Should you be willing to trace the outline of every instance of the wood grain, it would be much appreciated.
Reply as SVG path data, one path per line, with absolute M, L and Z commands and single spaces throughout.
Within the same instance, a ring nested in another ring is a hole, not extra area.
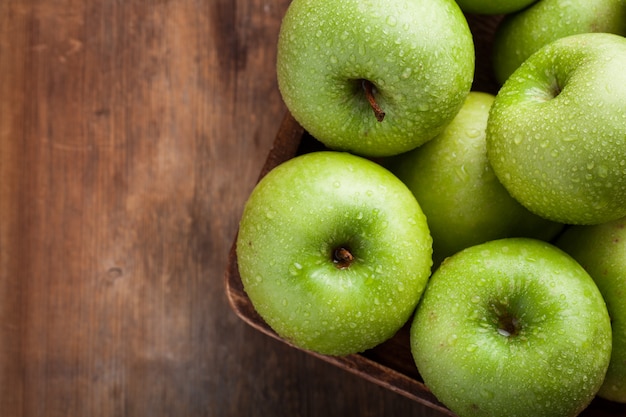
M 0 4 L 0 405 L 3 416 L 153 416 L 321 416 L 436 415 L 431 410 L 263 335 L 239 319 L 228 306 L 222 279 L 242 206 L 256 180 L 285 112 L 274 78 L 275 46 L 280 20 L 290 0 L 263 1 L 259 0 L 3 0 Z

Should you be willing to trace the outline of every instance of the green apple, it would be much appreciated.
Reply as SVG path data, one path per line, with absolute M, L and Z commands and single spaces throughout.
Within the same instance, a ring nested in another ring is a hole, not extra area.
M 456 0 L 463 12 L 467 13 L 491 15 L 502 14 L 510 14 L 521 10 L 536 2 L 538 0 L 510 0 L 506 1 L 500 0 Z
M 330 355 L 347 355 L 371 348 L 393 336 L 410 318 L 430 275 L 432 242 L 424 214 L 413 195 L 399 179 L 375 162 L 347 153 L 331 151 L 319 151 L 294 158 L 275 168 L 256 185 L 245 206 L 236 243 L 238 265 L 244 288 L 257 312 L 278 335 L 300 348 Z
M 622 0 L 541 0 L 525 10 L 506 16 L 499 25 L 494 35 L 493 50 L 493 64 L 495 76 L 500 83 L 504 83 L 509 76 L 533 53 L 545 45 L 557 39 L 571 35 L 590 32 L 603 32 L 626 35 L 626 1 Z
M 576 261 L 550 243 L 527 238 L 506 238 L 470 247 L 446 259 L 432 276 L 418 306 L 410 331 L 412 353 L 423 380 L 437 398 L 460 417 L 522 416 L 535 417 L 573 417 L 582 411 L 592 400 L 603 382 L 611 355 L 611 324 L 603 298 L 590 276 Z
M 394 155 L 410 150 L 433 138 L 449 123 L 460 108 L 472 85 L 474 70 L 474 46 L 472 36 L 465 17 L 454 0 L 293 0 L 282 21 L 277 48 L 277 71 L 278 85 L 286 106 L 298 122 L 312 135 L 331 149 L 347 151 L 369 157 Z
M 600 225 L 588 226 L 575 226 L 568 228 L 556 242 L 559 247 L 574 257 L 587 271 L 596 283 L 605 300 L 612 323 L 613 337 L 613 345 L 611 361 L 603 385 L 597 395 L 609 400 L 626 403 L 626 217 Z
M 563 228 L 561 224 L 551 222 L 531 213 L 511 197 L 495 176 L 487 158 L 485 138 L 488 114 L 495 97 L 491 94 L 473 91 L 468 96 L 459 113 L 440 135 L 416 149 L 387 160 L 383 164 L 405 183 L 414 194 L 426 216 L 433 240 L 433 255 L 434 265 L 438 265 L 443 259 L 469 246 L 503 237 L 533 237 L 550 240 Z
M 487 154 L 496 175 L 511 195 L 532 212 L 550 220 L 567 224 L 598 224 L 626 216 L 626 70 L 626 38 L 614 34 L 598 33 L 586 33 L 561 38 L 545 46 L 530 57 L 515 71 L 499 91 L 490 111 L 487 129 Z

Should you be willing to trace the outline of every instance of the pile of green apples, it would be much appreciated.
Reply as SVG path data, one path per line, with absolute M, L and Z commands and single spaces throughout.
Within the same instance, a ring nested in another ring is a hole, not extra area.
M 626 0 L 293 0 L 283 19 L 278 42 L 277 75 L 281 94 L 291 115 L 327 149 L 299 155 L 271 170 L 254 188 L 244 208 L 236 244 L 238 266 L 244 288 L 258 313 L 278 335 L 297 347 L 327 355 L 346 355 L 370 349 L 394 336 L 406 323 L 410 325 L 411 353 L 424 383 L 442 403 L 460 416 L 576 416 L 597 396 L 626 404 L 626 37 Z M 475 90 L 475 43 L 467 18 L 471 14 L 502 16 L 493 38 L 493 71 L 500 85 L 496 95 Z

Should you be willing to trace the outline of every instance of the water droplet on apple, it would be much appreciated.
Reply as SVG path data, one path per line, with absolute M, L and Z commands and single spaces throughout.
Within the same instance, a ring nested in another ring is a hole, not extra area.
M 474 303 L 479 303 L 481 301 L 481 297 L 477 295 L 475 295 L 471 298 L 471 302 Z
M 341 184 L 339 181 L 335 181 L 333 184 L 334 187 L 336 188 L 340 188 Z
M 262 276 L 258 275 L 255 277 L 255 281 L 258 283 L 262 282 L 263 280 Z
M 599 210 L 601 210 L 605 208 L 609 205 L 608 201 L 604 200 L 599 200 L 593 204 L 593 208 Z
M 480 136 L 481 134 L 481 130 L 473 128 L 469 128 L 471 129 L 466 130 L 466 135 L 471 138 L 476 138 Z
M 386 20 L 386 22 L 388 25 L 393 27 L 397 25 L 397 18 L 394 16 L 388 16 Z
M 457 166 L 455 172 L 456 175 L 459 180 L 464 181 L 468 179 L 469 179 L 470 176 L 469 175 L 464 164 L 460 164 L 462 165 Z
M 494 393 L 491 391 L 486 389 L 482 389 L 481 391 L 481 395 L 485 398 L 490 399 L 494 398 Z
M 430 110 L 430 107 L 428 103 L 425 103 L 423 102 L 418 105 L 418 110 L 421 111 L 426 112 Z
M 401 75 L 401 76 L 403 79 L 407 79 L 411 76 L 412 72 L 412 68 L 408 67 L 406 68 L 405 68 Z
M 266 210 L 265 214 L 268 219 L 273 219 L 275 215 L 275 213 L 274 212 L 270 210 Z
M 478 347 L 474 344 L 471 344 L 467 346 L 466 349 L 467 352 L 474 352 L 477 348 Z
M 297 262 L 293 263 L 295 264 L 290 265 L 289 270 L 289 271 L 292 276 L 296 276 L 299 275 L 303 267 L 302 266 L 302 265 Z
M 518 145 L 523 141 L 523 137 L 520 135 L 516 135 L 513 139 L 514 144 Z
M 511 336 L 511 333 L 504 329 L 498 328 L 497 331 L 499 334 L 505 337 L 507 337 Z

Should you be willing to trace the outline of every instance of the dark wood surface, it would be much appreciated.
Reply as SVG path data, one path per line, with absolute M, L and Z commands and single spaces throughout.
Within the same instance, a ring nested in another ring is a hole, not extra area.
M 276 36 L 288 0 L 1 0 L 0 9 L 0 413 L 3 417 L 178 416 L 436 416 L 436 412 L 262 334 L 241 320 L 230 308 L 224 290 L 224 275 L 242 207 L 257 178 L 285 112 L 276 85 L 274 69 Z

